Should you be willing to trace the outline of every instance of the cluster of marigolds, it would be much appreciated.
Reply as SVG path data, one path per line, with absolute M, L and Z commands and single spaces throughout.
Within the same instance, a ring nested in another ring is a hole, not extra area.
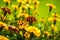
M 12 0 L 3 0 L 4 3 L 5 3 L 5 6 L 0 8 L 0 40 L 60 40 L 60 31 L 58 31 L 56 26 L 57 21 L 60 21 L 59 19 L 60 17 L 55 11 L 53 14 L 50 18 L 49 15 L 51 14 L 52 9 L 56 8 L 56 6 L 50 3 L 50 4 L 46 4 L 49 7 L 49 14 L 47 19 L 47 21 L 45 20 L 44 17 L 42 17 L 39 22 L 40 23 L 39 25 L 40 25 L 39 27 L 38 26 L 36 27 L 36 25 L 35 24 L 37 24 L 38 21 L 37 18 L 34 15 L 37 15 L 38 12 L 38 8 L 39 6 L 38 6 L 40 2 L 38 0 L 15 0 L 16 4 L 12 5 L 13 2 L 14 2 L 14 0 L 12 1 Z M 10 18 L 7 18 L 7 16 L 11 15 Z M 14 19 L 11 19 L 13 17 Z M 12 16 L 13 15 L 13 16 Z M 12 17 L 11 16 L 12 16 Z

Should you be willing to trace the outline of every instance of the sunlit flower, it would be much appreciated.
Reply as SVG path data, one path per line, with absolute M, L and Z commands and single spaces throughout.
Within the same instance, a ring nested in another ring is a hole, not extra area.
M 26 24 L 22 24 L 24 25 L 19 26 L 19 29 L 25 29 L 26 31 L 26 28 L 30 27 Z
M 49 15 L 50 13 L 52 10 L 52 9 L 56 8 L 56 6 L 52 4 L 47 4 L 45 5 L 49 6 Z
M 9 40 L 9 39 L 3 36 L 0 36 L 0 40 Z
M 9 26 L 8 28 L 10 32 L 11 31 L 13 33 L 19 33 L 19 29 L 17 27 L 13 26 Z
M 9 8 L 5 7 L 1 8 L 1 9 L 4 13 L 5 16 L 7 14 L 5 13 L 11 14 L 11 12 Z
M 19 0 L 17 0 L 19 3 L 18 7 L 20 7 L 25 4 L 25 1 Z
M 24 37 L 26 38 L 30 38 L 30 34 L 27 32 L 25 32 Z
M 21 4 L 25 4 L 25 1 L 19 0 L 16 1 L 19 2 L 19 6 L 20 8 Z
M 53 22 L 54 25 L 56 25 L 57 18 L 55 17 L 51 18 L 48 18 L 48 21 Z
M 35 9 L 34 8 L 33 6 L 29 4 L 30 5 L 27 5 L 25 6 L 31 9 Z
M 39 37 L 41 35 L 40 31 L 35 31 L 33 32 L 35 36 Z
M 54 25 L 56 25 L 56 21 L 60 21 L 58 18 L 60 17 L 56 12 L 54 14 L 53 12 L 53 17 L 48 19 L 51 23 L 52 21 Z
M 19 26 L 19 29 L 26 29 L 28 26 L 27 22 L 19 20 L 18 22 Z
M 26 18 L 30 15 L 27 13 L 23 13 L 22 16 L 24 16 Z
M 48 31 L 44 31 L 45 36 L 49 36 L 50 35 Z
M 40 2 L 39 1 L 35 1 L 34 4 L 34 5 L 38 5 Z
M 31 25 L 30 27 L 26 28 L 26 32 L 27 31 L 34 34 L 35 36 L 39 37 L 41 33 L 39 29 L 33 26 L 33 28 Z
M 56 6 L 52 4 L 45 4 L 48 6 L 52 8 L 56 8 Z
M 12 7 L 13 9 L 18 10 L 18 5 L 12 5 Z
M 33 22 L 31 23 L 36 22 L 36 18 L 32 16 L 30 16 L 26 18 L 27 23 L 28 22 Z
M 19 26 L 19 29 L 23 29 L 24 27 L 23 26 Z
M 40 2 L 39 1 L 35 1 L 34 4 L 34 9 L 38 9 L 38 5 Z
M 52 13 L 53 18 L 54 17 L 56 17 L 60 18 L 60 15 L 59 17 L 58 13 L 54 12 L 56 13 Z
M 20 25 L 24 24 L 23 23 L 23 21 L 22 20 L 18 20 L 17 24 Z
M 10 0 L 4 0 L 2 1 L 6 2 L 6 6 L 8 6 L 9 3 L 10 5 Z
M 6 29 L 7 25 L 5 23 L 1 22 L 0 23 L 0 29 L 3 30 L 1 29 Z
M 52 16 L 51 18 L 48 18 L 48 21 L 52 22 L 53 20 Z
M 55 31 L 53 32 L 57 31 L 57 27 L 56 27 L 53 25 L 51 25 L 52 31 Z
M 21 36 L 23 36 L 23 32 L 21 31 L 19 32 Z
M 24 13 L 27 7 L 26 6 L 22 6 L 22 13 Z
M 44 18 L 43 16 L 40 20 L 40 22 L 46 23 L 45 22 Z
M 10 0 L 4 0 L 2 1 L 10 3 Z
M 23 0 L 27 3 L 25 4 L 28 4 L 32 1 L 30 0 Z
M 22 2 L 22 0 L 17 0 L 17 2 Z

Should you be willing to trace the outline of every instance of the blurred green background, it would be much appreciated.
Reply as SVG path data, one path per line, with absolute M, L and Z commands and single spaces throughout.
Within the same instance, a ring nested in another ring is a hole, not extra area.
M 45 19 L 46 20 L 48 16 L 49 11 L 49 7 L 46 6 L 47 3 L 51 3 L 55 5 L 56 7 L 56 9 L 53 9 L 50 15 L 52 15 L 52 13 L 57 12 L 60 16 L 60 0 L 39 0 L 40 2 L 38 10 L 38 13 L 36 17 L 37 17 L 38 21 L 39 21 L 41 17 L 44 17 Z M 5 6 L 5 2 L 4 4 L 3 0 L 0 0 L 0 8 Z M 57 26 L 59 31 L 60 29 L 60 22 L 58 20 L 57 23 L 56 28 Z M 14 2 L 12 4 L 17 4 L 19 3 L 15 2 L 17 0 L 11 0 Z M 12 16 L 14 15 L 10 15 L 7 17 L 12 18 L 14 18 Z M 9 7 L 12 11 L 12 8 L 10 4 Z

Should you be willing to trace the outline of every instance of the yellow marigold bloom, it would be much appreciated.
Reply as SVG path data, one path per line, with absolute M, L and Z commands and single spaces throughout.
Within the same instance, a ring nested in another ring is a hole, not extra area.
M 21 7 L 27 9 L 27 6 L 22 5 Z
M 52 13 L 53 18 L 54 17 L 56 17 L 60 18 L 60 15 L 56 14 L 58 13 Z
M 25 4 L 28 4 L 32 1 L 30 0 L 23 0 L 27 3 Z
M 19 0 L 16 1 L 20 3 L 21 1 L 21 4 L 25 4 L 25 1 Z
M 18 10 L 18 5 L 12 5 L 12 8 Z
M 22 16 L 24 16 L 26 18 L 30 15 L 27 13 L 23 13 Z
M 41 2 L 38 1 L 34 1 L 34 5 L 37 5 Z
M 4 2 L 8 2 L 10 5 L 10 0 L 3 0 Z
M 48 21 L 51 21 L 49 22 L 53 21 L 53 18 L 48 18 Z
M 24 16 L 26 17 L 24 18 L 26 18 L 30 15 L 26 13 Z
M 45 22 L 44 18 L 43 16 L 40 20 L 40 22 L 46 23 Z
M 56 20 L 60 21 L 57 17 L 52 17 L 47 19 L 49 20 L 47 21 L 51 22 L 58 21 Z
M 31 34 L 33 31 L 33 27 L 31 26 L 27 28 L 26 31 L 30 32 Z
M 19 25 L 19 29 L 24 29 L 28 28 L 29 24 L 28 26 L 27 22 L 23 21 L 22 22 L 20 21 Z
M 53 25 L 51 25 L 51 27 L 53 31 L 57 31 L 57 27 L 56 27 Z
M 45 4 L 48 6 L 54 8 L 52 9 L 56 8 L 56 6 L 52 4 Z
M 48 36 L 50 35 L 48 31 L 44 31 L 44 34 Z
M 19 26 L 19 29 L 24 29 L 28 28 L 28 27 L 27 23 L 25 26 L 24 24 L 21 26 Z
M 23 32 L 21 31 L 20 30 L 20 35 L 23 36 Z
M 30 38 L 30 34 L 27 32 L 25 32 L 24 37 L 26 38 Z
M 3 36 L 0 36 L 0 40 L 9 40 L 9 39 Z
M 27 28 L 26 31 L 27 31 L 34 34 L 35 36 L 39 37 L 41 33 L 39 29 L 33 26 L 34 27 L 31 26 Z
M 17 0 L 17 2 L 22 2 L 22 0 Z
M 4 29 L 8 29 L 6 24 L 2 22 L 0 22 L 0 27 L 3 27 Z
M 35 36 L 39 37 L 41 34 L 41 32 L 39 31 L 35 31 L 33 32 Z
M 33 6 L 29 4 L 30 5 L 26 5 L 28 8 L 33 9 L 35 8 Z
M 23 29 L 25 27 L 23 26 L 19 26 L 19 29 Z

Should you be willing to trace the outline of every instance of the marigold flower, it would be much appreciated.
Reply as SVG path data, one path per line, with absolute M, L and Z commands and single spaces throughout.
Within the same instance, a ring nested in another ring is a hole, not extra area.
M 23 13 L 22 16 L 24 16 L 26 18 L 30 15 L 27 13 Z
M 19 0 L 16 1 L 19 2 L 21 4 L 25 4 L 25 1 Z
M 12 7 L 13 9 L 18 10 L 18 5 L 12 5 Z
M 56 27 L 53 25 L 51 25 L 52 31 L 55 31 L 53 32 L 57 31 L 57 27 Z
M 33 6 L 29 4 L 30 5 L 26 5 L 28 8 L 33 9 L 35 8 Z
M 43 16 L 40 20 L 40 22 L 46 23 L 45 22 L 44 18 Z
M 22 0 L 17 0 L 17 2 L 22 2 Z
M 23 0 L 27 3 L 25 4 L 28 4 L 32 1 L 30 0 Z
M 26 38 L 30 38 L 30 34 L 27 32 L 25 32 L 24 37 Z
M 3 30 L 1 29 L 6 29 L 7 25 L 5 23 L 1 22 L 0 23 L 0 29 Z
M 10 5 L 10 0 L 4 0 L 2 1 L 6 2 L 6 6 L 8 6 L 9 3 Z
M 25 11 L 27 7 L 26 6 L 22 6 L 22 13 L 25 13 Z
M 55 7 L 56 9 L 56 6 L 52 4 L 48 4 L 50 3 L 46 4 L 48 6 L 54 9 Z
M 35 1 L 34 4 L 34 9 L 38 9 L 38 5 L 40 2 L 39 1 Z
M 19 29 L 25 29 L 25 31 L 27 27 L 28 29 L 28 24 L 24 23 L 26 24 L 23 23 L 23 24 L 19 26 Z
M 28 26 L 27 22 L 20 20 L 18 21 L 19 27 L 19 29 L 26 29 L 29 25 Z
M 36 18 L 32 16 L 30 16 L 26 18 L 27 23 L 28 22 L 33 22 L 31 23 L 36 22 Z
M 35 36 L 39 37 L 41 33 L 39 29 L 33 26 L 33 28 L 31 25 L 30 27 L 26 28 L 26 32 L 27 31 L 34 34 Z
M 38 5 L 40 2 L 39 1 L 35 1 L 34 4 L 34 5 Z
M 10 3 L 10 0 L 4 0 L 2 1 Z
M 9 8 L 5 7 L 1 8 L 1 9 L 5 14 L 6 16 L 6 13 L 11 14 L 11 12 Z
M 49 36 L 50 35 L 48 31 L 44 31 L 45 36 Z
M 0 40 L 9 40 L 9 39 L 3 36 L 0 36 Z
M 17 27 L 13 26 L 9 26 L 8 28 L 10 32 L 11 31 L 13 33 L 19 33 L 19 29 Z
M 39 37 L 41 35 L 40 31 L 35 31 L 33 32 L 35 36 Z
M 23 36 L 23 32 L 21 31 L 19 32 L 21 36 Z
M 56 13 L 52 13 L 53 18 L 54 17 L 56 17 L 60 18 L 60 16 L 55 12 Z

